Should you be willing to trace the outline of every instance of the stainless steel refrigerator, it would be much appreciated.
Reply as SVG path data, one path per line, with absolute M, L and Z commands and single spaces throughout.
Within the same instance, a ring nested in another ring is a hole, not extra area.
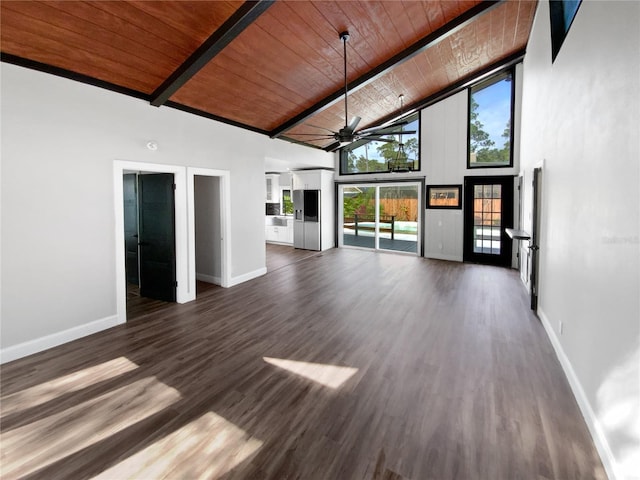
M 320 233 L 320 190 L 293 190 L 294 216 L 294 247 L 302 249 L 317 250 L 321 250 Z

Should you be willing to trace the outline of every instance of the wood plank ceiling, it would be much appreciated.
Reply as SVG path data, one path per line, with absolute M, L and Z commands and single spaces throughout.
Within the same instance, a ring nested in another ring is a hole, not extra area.
M 0 36 L 2 60 L 85 81 L 161 104 L 163 92 L 169 100 L 163 104 L 220 120 L 272 136 L 277 136 L 323 148 L 334 140 L 312 141 L 300 134 L 323 134 L 345 126 L 343 95 L 344 84 L 343 45 L 338 33 L 347 29 L 351 34 L 347 45 L 349 93 L 349 113 L 362 117 L 359 129 L 392 120 L 399 115 L 398 94 L 405 94 L 406 112 L 433 96 L 525 51 L 537 2 L 528 0 L 499 2 L 414 0 L 368 1 L 265 1 L 261 2 L 223 1 L 26 1 L 0 2 Z M 164 87 L 181 72 L 183 79 L 172 90 Z

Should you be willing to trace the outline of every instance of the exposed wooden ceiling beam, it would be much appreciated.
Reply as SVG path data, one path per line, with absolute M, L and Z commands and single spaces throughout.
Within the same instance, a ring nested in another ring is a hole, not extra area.
M 151 104 L 155 106 L 161 106 L 177 91 L 245 29 L 250 25 L 276 1 L 274 0 L 258 0 L 254 1 L 247 1 L 226 21 L 196 50 L 190 55 L 188 59 L 173 72 L 151 95 Z
M 352 93 L 369 84 L 390 71 L 394 68 L 439 43 L 468 25 L 506 0 L 488 0 L 480 3 L 433 32 L 419 40 L 398 54 L 348 84 L 348 92 Z M 330 107 L 344 98 L 344 90 L 340 89 L 319 101 L 299 114 L 272 130 L 269 135 L 273 138 L 281 136 L 286 131 L 304 122 L 312 116 Z

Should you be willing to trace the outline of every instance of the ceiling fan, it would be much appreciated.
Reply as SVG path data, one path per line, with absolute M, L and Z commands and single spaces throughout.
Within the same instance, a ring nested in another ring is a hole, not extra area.
M 383 138 L 382 135 L 405 134 L 413 134 L 417 131 L 402 131 L 402 126 L 407 124 L 407 121 L 398 122 L 384 127 L 372 127 L 360 130 L 355 130 L 361 119 L 359 116 L 354 116 L 348 124 L 348 93 L 347 70 L 347 51 L 346 44 L 350 36 L 348 30 L 340 33 L 339 38 L 343 41 L 344 59 L 344 96 L 345 118 L 345 126 L 338 131 L 334 131 L 323 127 L 307 124 L 312 127 L 328 131 L 331 134 L 323 134 L 325 135 L 300 133 L 294 135 L 304 135 L 317 137 L 309 140 L 328 140 L 333 139 L 336 141 L 323 148 L 327 151 L 333 152 L 345 145 L 360 140 L 388 142 L 393 142 L 394 138 Z M 400 126 L 400 130 L 396 129 Z

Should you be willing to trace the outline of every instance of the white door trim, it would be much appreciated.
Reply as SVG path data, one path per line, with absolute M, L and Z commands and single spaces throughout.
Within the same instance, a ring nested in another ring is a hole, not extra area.
M 192 299 L 189 292 L 188 248 L 187 202 L 187 192 L 186 167 L 119 160 L 115 160 L 113 172 L 114 176 L 115 259 L 116 287 L 116 313 L 119 323 L 126 323 L 126 281 L 124 235 L 123 174 L 127 171 L 138 171 L 160 173 L 173 173 L 176 187 L 175 194 L 176 277 L 178 284 L 176 290 L 176 302 L 185 303 L 195 298 L 195 292 Z
M 187 167 L 188 229 L 188 245 L 189 251 L 188 260 L 189 282 L 188 289 L 191 300 L 195 299 L 196 291 L 195 242 L 195 217 L 194 184 L 196 175 L 203 176 L 218 177 L 220 180 L 220 196 L 219 201 L 220 209 L 221 231 L 220 245 L 221 247 L 221 287 L 227 287 L 231 286 L 230 274 L 231 254 L 231 229 L 230 222 L 231 218 L 230 207 L 230 172 L 225 170 L 219 170 L 203 168 Z

